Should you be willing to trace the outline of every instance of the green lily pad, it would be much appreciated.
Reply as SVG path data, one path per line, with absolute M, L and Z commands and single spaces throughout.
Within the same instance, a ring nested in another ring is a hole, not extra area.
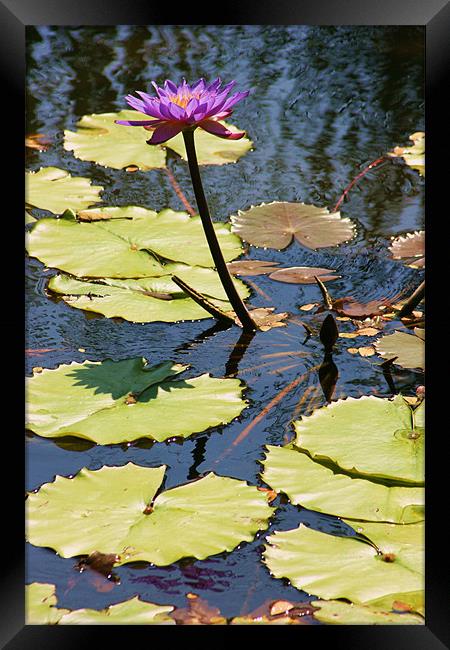
M 311 605 L 318 608 L 314 613 L 314 618 L 326 624 L 357 625 L 376 625 L 397 624 L 422 625 L 425 623 L 424 618 L 416 614 L 407 612 L 401 613 L 389 611 L 385 611 L 365 605 L 358 605 L 335 600 L 329 601 L 320 600 L 322 601 L 312 601 Z
M 233 550 L 240 542 L 252 541 L 257 531 L 267 528 L 269 519 L 274 509 L 269 507 L 264 493 L 242 481 L 209 473 L 201 479 L 161 492 L 160 491 L 166 467 L 146 468 L 129 463 L 121 467 L 106 467 L 93 471 L 84 468 L 72 479 L 57 476 L 53 482 L 42 485 L 38 492 L 29 494 L 27 501 L 27 539 L 32 545 L 51 547 L 64 558 L 88 554 L 96 550 L 103 553 L 113 553 L 119 556 L 118 565 L 136 561 L 147 561 L 162 567 L 185 557 L 204 559 L 210 555 Z
M 86 311 L 102 314 L 107 317 L 120 317 L 132 322 L 152 322 L 156 321 L 171 322 L 211 318 L 211 314 L 186 295 L 171 279 L 171 275 L 138 279 L 120 279 L 104 278 L 99 282 L 89 282 L 72 278 L 64 274 L 60 274 L 49 279 L 48 289 L 60 295 L 65 302 L 72 307 Z M 223 311 L 231 310 L 218 275 L 215 270 L 199 267 L 191 267 L 179 264 L 166 265 L 167 271 L 176 275 L 205 296 Z M 235 279 L 234 281 L 239 294 L 244 300 L 250 293 L 245 284 Z
M 26 203 L 30 206 L 50 211 L 55 214 L 60 214 L 67 209 L 80 210 L 84 209 L 91 205 L 101 201 L 99 194 L 104 188 L 100 186 L 90 185 L 90 178 L 80 177 L 72 177 L 67 171 L 53 167 L 47 167 L 35 172 L 26 172 L 25 176 L 26 194 Z
M 357 399 L 349 397 L 332 403 L 313 412 L 312 416 L 305 416 L 299 421 L 294 422 L 296 433 L 295 445 L 307 451 L 313 459 L 333 462 L 346 471 L 365 477 L 371 476 L 394 481 L 423 484 L 424 480 L 424 427 L 415 422 L 413 408 L 399 395 L 392 399 L 385 399 L 372 396 L 365 396 Z
M 267 538 L 268 543 L 264 553 L 264 561 L 275 578 L 288 578 L 293 586 L 324 599 L 344 598 L 359 604 L 387 598 L 394 593 L 397 601 L 402 594 L 424 590 L 424 550 L 423 545 L 424 527 L 422 523 L 404 525 L 380 523 L 360 523 L 356 530 L 374 543 L 379 551 L 370 544 L 356 537 L 338 537 L 311 529 L 302 524 L 297 529 L 277 532 Z
M 253 207 L 245 211 L 239 211 L 237 216 L 231 216 L 232 230 L 245 241 L 257 247 L 272 248 L 280 250 L 290 245 L 294 238 L 301 244 L 313 250 L 325 247 L 334 246 L 349 240 L 354 237 L 354 224 L 347 218 L 341 218 L 340 212 L 330 213 L 327 209 L 301 203 L 285 202 L 274 202 Z
M 136 596 L 130 600 L 112 605 L 100 611 L 91 609 L 82 609 L 74 610 L 64 615 L 59 622 L 61 624 L 76 624 L 87 625 L 92 624 L 96 625 L 107 624 L 121 625 L 130 624 L 137 625 L 144 624 L 163 624 L 174 625 L 175 621 L 167 614 L 174 610 L 173 606 L 163 606 L 142 601 Z
M 253 142 L 245 136 L 238 140 L 230 140 L 218 137 L 207 132 L 200 128 L 197 128 L 194 133 L 195 146 L 199 165 L 221 165 L 235 162 L 241 157 L 251 150 Z M 187 156 L 182 132 L 165 143 L 165 146 L 173 150 L 185 160 L 187 160 Z M 232 132 L 237 132 L 242 130 L 224 121 L 218 121 Z M 148 131 L 144 131 L 148 138 Z
M 292 504 L 340 517 L 373 521 L 382 521 L 396 523 L 410 523 L 424 520 L 424 489 L 413 487 L 390 487 L 364 479 L 352 478 L 344 474 L 337 473 L 313 460 L 306 454 L 295 449 L 268 445 L 266 457 L 262 463 L 265 467 L 261 477 L 272 489 L 286 494 Z
M 56 608 L 57 598 L 55 594 L 55 584 L 35 583 L 27 584 L 25 590 L 25 616 L 27 625 L 32 625 L 57 624 L 63 615 L 69 613 L 69 610 Z
M 172 437 L 186 437 L 214 426 L 227 423 L 239 415 L 246 406 L 246 402 L 241 397 L 243 389 L 239 380 L 213 378 L 207 374 L 183 380 L 174 380 L 173 376 L 185 370 L 187 366 L 166 362 L 153 366 L 147 366 L 143 358 L 133 358 L 120 361 L 84 362 L 61 365 L 55 370 L 44 369 L 27 380 L 27 428 L 38 435 L 51 438 L 69 436 L 76 436 L 102 445 L 127 442 L 142 438 L 149 438 L 160 442 Z
M 85 115 L 77 124 L 77 131 L 64 130 L 64 149 L 72 151 L 77 158 L 117 169 L 122 169 L 132 165 L 136 166 L 141 170 L 165 167 L 166 153 L 160 145 L 148 145 L 146 141 L 150 138 L 149 132 L 143 128 L 115 124 L 115 120 L 130 120 L 143 119 L 142 113 L 131 110 L 124 110 L 117 113 L 109 113 Z
M 135 278 L 166 275 L 167 271 L 164 265 L 168 260 L 199 266 L 210 267 L 214 265 L 203 230 L 200 217 L 191 217 L 186 213 L 165 209 L 158 213 L 141 207 L 130 206 L 126 207 L 104 207 L 95 209 L 91 212 L 110 215 L 112 219 L 80 223 L 73 219 L 40 219 L 27 238 L 27 247 L 30 255 L 39 259 L 48 267 L 57 268 L 77 276 L 88 277 Z M 231 233 L 228 225 L 217 222 L 214 226 L 225 260 L 229 261 L 242 254 L 242 246 L 239 238 Z
M 416 334 L 408 334 L 404 332 L 397 331 L 392 334 L 383 336 L 375 342 L 375 349 L 380 356 L 386 359 L 390 359 L 396 357 L 394 363 L 405 368 L 418 368 L 425 369 L 425 342 L 423 337 Z

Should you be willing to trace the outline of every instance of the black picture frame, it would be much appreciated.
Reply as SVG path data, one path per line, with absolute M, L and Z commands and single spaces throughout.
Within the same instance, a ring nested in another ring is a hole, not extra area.
M 8 194 L 13 215 L 22 214 L 23 188 L 23 117 L 25 77 L 25 28 L 29 25 L 56 25 L 175 24 L 213 24 L 394 25 L 424 25 L 426 35 L 426 98 L 427 164 L 426 197 L 427 249 L 433 248 L 433 269 L 426 271 L 428 308 L 427 317 L 434 341 L 427 344 L 427 396 L 429 404 L 427 418 L 428 438 L 426 458 L 427 487 L 426 560 L 426 626 L 311 626 L 280 626 L 246 627 L 255 643 L 255 629 L 263 630 L 264 637 L 256 636 L 256 641 L 270 642 L 296 634 L 302 635 L 301 643 L 329 642 L 335 649 L 434 650 L 450 647 L 448 563 L 447 543 L 445 537 L 445 511 L 442 507 L 449 462 L 441 447 L 447 424 L 436 412 L 446 403 L 447 382 L 440 380 L 440 371 L 445 368 L 445 345 L 440 350 L 436 340 L 442 335 L 438 322 L 438 311 L 442 305 L 442 291 L 434 287 L 435 278 L 439 278 L 435 260 L 445 259 L 444 248 L 440 254 L 438 228 L 448 217 L 444 192 L 449 182 L 443 143 L 448 130 L 448 108 L 445 100 L 446 74 L 450 67 L 450 3 L 446 0 L 278 0 L 274 2 L 263 0 L 253 5 L 244 0 L 231 1 L 225 14 L 213 16 L 211 9 L 189 3 L 184 7 L 162 5 L 143 0 L 0 0 L 0 42 L 4 116 L 2 126 L 12 138 L 7 157 Z M 0 588 L 0 647 L 10 650 L 68 648 L 104 643 L 112 632 L 116 641 L 130 643 L 130 636 L 145 634 L 146 626 L 78 626 L 24 626 L 24 518 L 22 500 L 24 480 L 22 439 L 14 427 L 15 442 L 8 442 L 8 459 L 13 452 L 18 462 L 7 485 L 3 477 L 2 514 L 3 523 Z M 24 403 L 21 373 L 23 354 L 17 334 L 24 329 L 24 305 L 19 297 L 15 308 L 9 308 L 1 321 L 4 342 L 17 341 L 17 346 L 7 345 L 8 367 L 17 369 L 17 388 L 10 386 L 11 374 L 8 374 L 8 394 L 15 393 L 14 403 L 19 421 Z M 215 628 L 169 627 L 151 629 L 171 644 L 173 636 L 183 642 L 205 634 L 219 634 Z M 7 275 L 17 278 L 11 291 L 19 296 L 23 295 L 21 256 L 15 253 Z M 8 248 L 19 251 L 23 235 L 21 218 L 7 218 L 18 223 L 8 230 Z M 226 626 L 222 635 L 242 638 L 242 627 Z M 147 635 L 140 642 L 148 643 L 156 637 Z

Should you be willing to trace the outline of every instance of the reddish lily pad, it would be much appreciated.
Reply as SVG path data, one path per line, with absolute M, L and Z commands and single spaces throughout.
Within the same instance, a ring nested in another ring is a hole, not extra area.
M 415 268 L 421 268 L 425 267 L 425 231 L 416 231 L 413 233 L 408 233 L 405 235 L 394 238 L 389 248 L 393 259 L 401 260 L 408 266 Z
M 230 273 L 234 275 L 255 276 L 267 274 L 271 273 L 278 265 L 278 263 L 273 261 L 249 260 L 238 260 L 227 264 Z
M 301 244 L 313 250 L 340 244 L 353 238 L 354 234 L 354 224 L 347 218 L 341 218 L 340 212 L 330 213 L 327 209 L 301 203 L 278 202 L 251 207 L 248 211 L 239 211 L 237 216 L 231 216 L 232 230 L 245 241 L 255 246 L 280 250 L 289 246 L 294 238 Z
M 336 275 L 332 275 L 333 270 L 315 267 L 298 267 L 283 268 L 273 272 L 268 276 L 272 279 L 280 282 L 298 284 L 313 284 L 316 282 L 315 277 L 316 276 L 323 282 L 334 280 L 339 278 L 340 276 Z

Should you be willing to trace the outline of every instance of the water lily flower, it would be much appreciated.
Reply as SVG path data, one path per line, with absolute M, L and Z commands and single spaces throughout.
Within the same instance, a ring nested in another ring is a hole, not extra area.
M 153 81 L 151 82 L 157 92 L 157 97 L 153 97 L 146 93 L 137 91 L 141 99 L 128 94 L 125 99 L 132 108 L 154 119 L 150 120 L 116 120 L 117 124 L 129 126 L 141 126 L 148 130 L 154 129 L 152 136 L 147 142 L 154 145 L 163 143 L 172 138 L 182 131 L 191 130 L 200 127 L 211 134 L 224 138 L 235 140 L 243 137 L 246 132 L 232 132 L 218 121 L 231 115 L 233 106 L 248 95 L 249 91 L 239 92 L 227 96 L 236 83 L 232 81 L 221 88 L 222 83 L 219 77 L 208 86 L 202 77 L 192 85 L 187 84 L 185 80 L 178 86 L 169 80 L 165 81 L 164 87 L 160 87 Z

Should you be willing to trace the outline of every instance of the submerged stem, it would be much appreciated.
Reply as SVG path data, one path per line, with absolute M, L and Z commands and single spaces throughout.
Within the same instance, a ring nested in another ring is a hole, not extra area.
M 241 323 L 244 330 L 256 330 L 257 328 L 242 300 L 237 291 L 223 256 L 210 215 L 202 184 L 196 153 L 194 141 L 194 134 L 193 130 L 184 130 L 183 135 L 187 154 L 189 169 L 199 212 L 205 234 L 215 266 L 220 278 L 226 294 L 235 312 Z

